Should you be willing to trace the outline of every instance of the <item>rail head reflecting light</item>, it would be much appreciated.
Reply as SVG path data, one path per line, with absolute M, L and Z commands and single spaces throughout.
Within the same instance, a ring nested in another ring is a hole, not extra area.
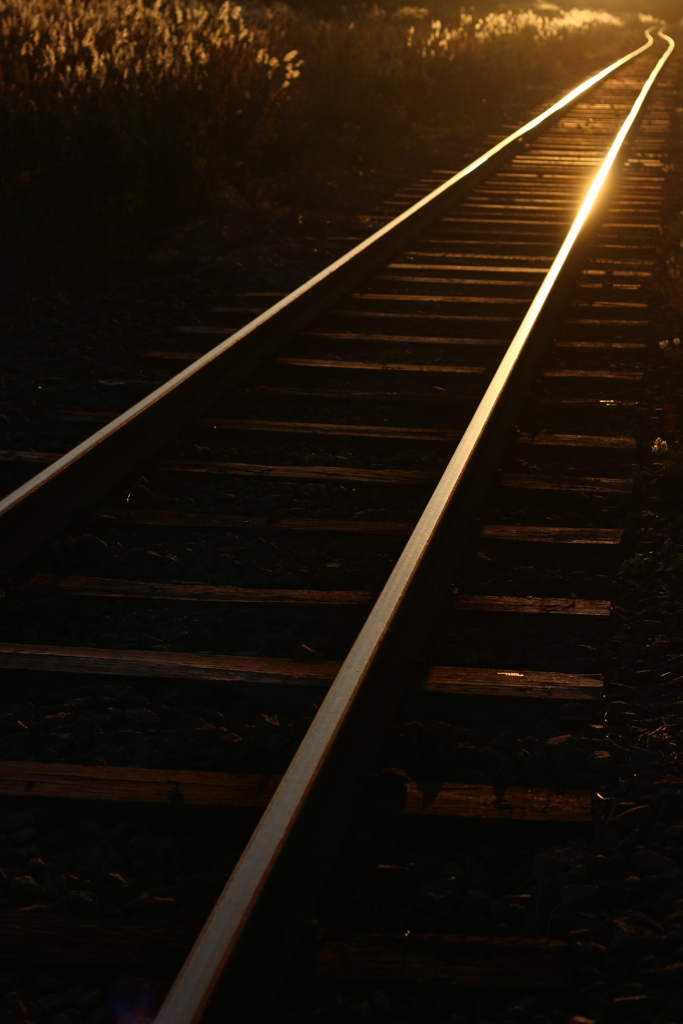
M 497 406 L 503 402 L 514 369 L 528 347 L 535 328 L 574 247 L 585 226 L 620 151 L 654 83 L 676 45 L 660 30 L 658 34 L 669 46 L 646 81 L 592 183 L 571 228 L 436 489 L 319 710 L 186 961 L 157 1017 L 157 1024 L 194 1024 L 202 1019 L 224 971 L 249 926 L 250 917 L 270 883 L 279 858 L 291 838 L 330 754 L 337 744 L 357 698 L 392 633 L 403 600 L 419 591 L 419 571 L 448 510 L 458 501 L 467 470 L 486 434 Z M 569 94 L 553 111 L 568 105 L 590 86 L 652 46 L 655 40 L 648 29 L 648 43 Z M 501 143 L 436 191 L 441 192 L 500 148 Z M 526 126 L 509 139 L 518 137 L 530 128 Z

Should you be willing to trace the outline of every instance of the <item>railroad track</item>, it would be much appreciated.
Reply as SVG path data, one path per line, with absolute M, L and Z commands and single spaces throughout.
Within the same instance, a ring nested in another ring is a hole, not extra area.
M 474 857 L 470 828 L 524 839 L 515 867 L 526 871 L 529 845 L 591 831 L 600 801 L 594 794 L 609 768 L 600 657 L 613 617 L 604 568 L 618 564 L 643 415 L 642 378 L 653 342 L 651 305 L 672 87 L 662 75 L 674 44 L 667 35 L 648 32 L 648 42 L 459 172 L 439 171 L 396 199 L 406 210 L 317 277 L 265 310 L 229 302 L 210 311 L 202 325 L 180 325 L 171 348 L 148 353 L 150 368 L 186 367 L 154 392 L 23 484 L 0 502 L 0 554 L 7 581 L 0 619 L 0 665 L 10 675 L 1 791 L 13 807 L 3 819 L 13 877 L 2 915 L 2 951 L 8 960 L 71 964 L 146 963 L 156 971 L 182 966 L 159 1013 L 159 1021 L 187 1022 L 218 1014 L 253 1021 L 271 1005 L 290 970 L 287 999 L 300 999 L 295 978 L 316 976 L 322 986 L 416 984 L 562 990 L 570 981 L 567 916 L 553 933 L 540 902 L 511 890 L 494 898 L 472 889 L 467 871 L 424 867 L 435 842 L 440 860 Z M 595 909 L 596 890 L 569 863 L 564 884 L 574 924 Z M 98 854 L 75 852 L 49 809 L 66 800 L 61 813 L 79 842 L 97 839 Z M 444 900 L 422 913 L 414 895 L 444 884 Z M 354 897 L 367 888 L 368 864 L 379 902 L 371 912 Z M 199 351 L 249 312 L 256 317 L 206 353 Z M 90 800 L 90 831 L 72 808 Z M 627 993 L 619 1011 L 639 1010 L 639 994 Z M 529 752 L 542 745 L 548 756 L 541 771 Z M 593 931 L 574 939 L 589 957 Z M 416 829 L 411 861 L 402 829 Z M 5 452 L 5 464 L 22 464 L 23 453 Z M 354 859 L 348 842 L 371 849 Z M 572 766 L 573 743 L 587 756 Z M 93 413 L 69 410 L 76 424 Z

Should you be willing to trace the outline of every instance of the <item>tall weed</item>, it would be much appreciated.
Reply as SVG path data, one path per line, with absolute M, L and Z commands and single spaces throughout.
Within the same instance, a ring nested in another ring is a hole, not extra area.
M 4 226 L 1 252 L 14 265 L 59 255 L 72 261 L 99 255 L 168 222 L 209 215 L 227 219 L 304 205 L 335 175 L 382 152 L 399 152 L 435 124 L 448 131 L 477 116 L 483 102 L 509 101 L 535 83 L 547 82 L 550 89 L 569 75 L 573 79 L 632 45 L 636 31 L 614 15 L 575 8 L 568 12 L 471 15 L 460 11 L 449 28 L 420 7 L 404 7 L 389 15 L 377 6 L 350 18 L 320 18 L 280 5 L 243 10 L 229 1 L 173 0 L 0 0 L 0 213 Z

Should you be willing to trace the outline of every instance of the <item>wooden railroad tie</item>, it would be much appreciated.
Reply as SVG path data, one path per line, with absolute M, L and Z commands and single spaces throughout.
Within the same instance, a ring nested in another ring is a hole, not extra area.
M 153 600 L 195 603 L 291 605 L 314 607 L 366 607 L 372 604 L 373 596 L 370 592 L 343 590 L 325 590 L 244 588 L 198 583 L 171 583 L 74 576 L 67 577 L 45 573 L 33 575 L 28 581 L 17 588 L 18 592 L 40 594 L 60 594 L 77 598 L 94 597 L 105 599 Z M 576 616 L 603 617 L 611 615 L 610 601 L 575 598 L 465 594 L 453 594 L 450 604 L 455 610 L 499 614 L 569 615 Z
M 537 987 L 556 990 L 568 986 L 571 976 L 568 946 L 562 941 L 527 938 L 404 934 L 372 934 L 348 931 L 330 930 L 296 962 L 296 974 L 330 979 L 369 980 L 385 984 L 438 984 L 465 987 L 493 986 L 497 988 Z M 84 919 L 35 910 L 0 912 L 0 957 L 8 963 L 46 963 L 63 965 L 167 968 L 180 966 L 199 933 L 202 924 L 163 919 L 124 922 L 119 918 Z
M 406 263 L 389 263 L 388 268 L 394 270 L 423 270 L 447 272 L 481 273 L 521 275 L 533 275 L 542 276 L 547 272 L 546 268 L 473 264 Z M 533 281 L 523 281 L 522 283 L 534 285 Z M 506 284 L 514 283 L 506 281 Z
M 389 391 L 378 389 L 363 391 L 346 387 L 339 388 L 308 386 L 299 382 L 294 386 L 284 386 L 271 384 L 257 385 L 245 385 L 243 391 L 249 395 L 281 395 L 290 398 L 322 398 L 343 401 L 346 405 L 351 400 L 364 400 L 374 402 L 393 402 L 397 401 L 415 403 L 441 404 L 453 401 L 453 394 L 440 386 L 426 384 L 432 389 L 427 391 L 402 391 L 396 388 Z M 477 396 L 461 393 L 458 398 L 458 402 L 476 403 Z
M 432 276 L 435 270 L 439 274 L 449 273 L 426 265 L 416 267 L 423 273 L 389 273 L 376 275 L 376 280 L 422 285 L 429 284 L 442 284 L 453 285 L 459 288 L 477 286 L 504 288 L 514 289 L 514 291 L 532 297 L 536 289 L 536 282 L 528 280 L 518 280 L 477 277 L 462 276 L 455 271 L 452 276 Z M 485 295 L 476 300 L 485 303 L 487 300 Z M 502 297 L 494 300 L 498 303 L 507 301 Z M 407 265 L 411 269 L 416 270 L 412 265 Z M 431 270 L 432 274 L 424 273 Z
M 635 371 L 620 371 L 610 370 L 610 371 L 578 369 L 563 369 L 565 370 L 548 371 L 544 372 L 543 377 L 547 379 L 579 379 L 605 381 L 609 380 L 626 381 L 637 383 L 642 383 L 643 373 Z
M 94 521 L 119 526 L 144 527 L 192 528 L 200 530 L 214 529 L 298 532 L 328 532 L 375 536 L 408 537 L 415 526 L 415 522 L 360 520 L 353 519 L 341 520 L 258 517 L 159 510 L 133 509 L 126 507 L 118 509 L 105 509 L 95 514 Z M 543 526 L 522 526 L 489 524 L 482 527 L 479 535 L 481 539 L 525 543 L 612 546 L 621 544 L 624 530 L 619 529 L 582 528 Z
M 311 479 L 359 483 L 400 485 L 423 485 L 434 484 L 439 478 L 439 471 L 366 469 L 361 467 L 274 465 L 217 461 L 185 460 L 169 460 L 161 464 L 162 469 L 171 472 L 258 477 L 266 479 L 301 480 Z
M 0 766 L 0 795 L 14 797 L 195 806 L 226 807 L 238 809 L 264 810 L 281 781 L 281 776 L 240 775 L 217 771 L 198 771 L 132 768 L 12 761 L 1 761 Z M 541 788 L 492 786 L 481 784 L 444 783 L 438 792 L 427 794 L 412 782 L 384 787 L 381 780 L 375 785 L 371 779 L 363 788 L 362 806 L 374 814 L 398 814 L 406 818 L 456 819 L 487 822 L 588 825 L 593 821 L 592 794 L 586 790 L 568 790 L 563 793 Z
M 293 605 L 339 607 L 365 607 L 373 602 L 373 594 L 364 591 L 251 588 L 226 586 L 203 583 L 172 583 L 75 576 L 64 577 L 53 574 L 38 573 L 31 577 L 27 583 L 18 588 L 22 592 L 61 594 L 76 597 L 90 597 L 118 599 L 177 601 L 195 603 Z
M 175 460 L 162 463 L 162 468 L 169 472 L 226 476 L 239 476 L 289 480 L 314 480 L 402 486 L 423 486 L 435 483 L 439 477 L 439 471 L 384 470 L 331 466 L 306 466 L 270 465 L 216 461 L 190 461 Z M 506 474 L 501 477 L 500 486 L 507 489 L 531 489 L 592 494 L 627 493 L 632 492 L 633 482 L 631 478 L 592 478 L 521 474 Z M 48 465 L 61 458 L 61 454 L 14 451 L 0 451 L 0 464 Z
M 559 349 L 582 350 L 620 350 L 635 351 L 646 350 L 645 342 L 600 341 L 574 341 L 564 340 L 562 341 L 555 341 L 554 347 Z
M 416 523 L 349 519 L 339 520 L 259 517 L 156 510 L 145 510 L 122 508 L 104 510 L 96 514 L 94 521 L 118 526 L 145 527 L 191 528 L 203 531 L 212 529 L 229 530 L 250 530 L 284 532 L 325 532 L 375 536 L 408 537 Z
M 163 469 L 172 472 L 243 476 L 293 480 L 338 480 L 353 483 L 374 483 L 392 485 L 423 485 L 436 483 L 439 471 L 371 470 L 331 466 L 277 466 L 246 463 L 190 461 L 169 461 L 162 464 Z M 607 493 L 631 493 L 633 486 L 633 478 L 565 477 L 544 475 L 504 474 L 499 486 L 511 489 L 539 489 L 553 491 L 582 493 L 599 495 Z
M 449 429 L 439 430 L 424 428 L 389 427 L 380 425 L 365 425 L 340 423 L 251 420 L 242 420 L 214 417 L 204 420 L 205 425 L 214 429 L 241 432 L 258 432 L 286 434 L 355 437 L 386 439 L 426 441 L 455 441 L 461 437 L 462 432 Z
M 558 989 L 569 985 L 571 974 L 567 943 L 557 940 L 414 934 L 400 935 L 368 934 L 326 931 L 312 958 L 312 973 L 317 977 L 338 980 L 372 981 L 384 984 L 441 984 L 466 987 L 527 988 Z
M 421 325 L 427 322 L 434 323 L 455 324 L 459 323 L 470 324 L 485 324 L 492 323 L 510 325 L 516 325 L 521 318 L 516 315 L 494 315 L 486 313 L 435 313 L 417 309 L 401 312 L 394 310 L 346 309 L 334 309 L 333 315 L 364 320 L 372 320 L 377 322 L 397 320 L 401 321 L 412 320 L 418 320 Z
M 635 450 L 637 446 L 635 438 L 620 436 L 587 435 L 575 434 L 563 434 L 547 432 L 533 433 L 520 433 L 517 440 L 520 445 L 585 448 L 599 448 Z
M 466 365 L 455 366 L 451 365 L 406 363 L 329 360 L 298 357 L 281 357 L 276 360 L 279 365 L 304 368 L 383 372 L 396 372 L 475 376 L 479 376 L 490 373 L 489 368 Z
M 535 474 L 503 474 L 500 480 L 499 486 L 506 489 L 519 490 L 545 490 L 553 492 L 579 493 L 598 496 L 615 493 L 627 494 L 632 492 L 633 486 L 633 478 L 612 478 L 539 475 Z
M 397 293 L 357 293 L 352 296 L 353 300 L 366 301 L 395 302 L 460 304 L 473 305 L 528 305 L 528 298 L 484 296 L 471 296 L 457 295 L 453 296 L 422 294 L 413 295 Z
M 270 384 L 244 385 L 242 390 L 247 394 L 281 395 L 298 398 L 320 398 L 339 399 L 347 403 L 351 399 L 358 400 L 379 401 L 444 402 L 452 400 L 452 396 L 441 389 L 434 389 L 430 392 L 402 391 L 387 391 L 381 390 L 363 391 L 346 388 L 325 388 L 301 385 L 289 386 Z M 201 357 L 202 353 L 147 352 L 145 358 L 164 361 L 192 362 Z M 502 345 L 506 342 L 502 339 L 495 344 Z M 464 397 L 462 400 L 475 400 Z M 422 339 L 436 341 L 439 339 Z
M 176 680 L 213 686 L 247 696 L 284 696 L 290 693 L 299 699 L 318 699 L 329 689 L 341 666 L 340 662 L 297 662 L 285 659 L 181 653 L 177 652 L 88 648 L 0 643 L 0 669 L 32 672 L 120 677 L 151 680 Z M 420 684 L 420 691 L 427 697 L 456 699 L 461 697 L 521 701 L 558 701 L 564 704 L 577 700 L 601 708 L 603 697 L 603 678 L 599 675 L 591 675 L 510 669 L 437 666 L 428 668 Z
M 590 600 L 577 598 L 523 597 L 498 595 L 457 594 L 453 598 L 453 606 L 456 610 L 483 613 L 536 615 L 563 615 L 597 617 L 607 617 L 611 615 L 611 602 L 603 600 Z
M 624 531 L 619 529 L 579 528 L 546 526 L 519 526 L 490 524 L 482 527 L 480 534 L 481 539 L 525 543 L 616 546 L 622 542 Z
M 646 318 L 634 319 L 623 319 L 606 317 L 594 318 L 568 318 L 565 322 L 566 325 L 589 327 L 597 327 L 601 329 L 628 328 L 634 328 L 641 332 L 647 329 L 649 322 Z
M 378 342 L 386 344 L 406 344 L 411 345 L 420 344 L 471 347 L 492 347 L 499 348 L 507 344 L 506 339 L 444 336 L 428 336 L 408 334 L 374 334 L 367 332 L 353 332 L 307 331 L 302 335 L 307 338 L 313 338 L 337 342 Z

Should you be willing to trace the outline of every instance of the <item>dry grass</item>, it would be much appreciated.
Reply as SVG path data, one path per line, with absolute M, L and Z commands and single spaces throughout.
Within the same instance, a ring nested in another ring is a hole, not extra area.
M 433 130 L 452 131 L 476 117 L 482 101 L 515 103 L 532 85 L 549 93 L 630 47 L 638 29 L 607 13 L 581 10 L 478 15 L 459 13 L 450 28 L 431 18 L 426 8 L 404 7 L 390 15 L 376 7 L 350 19 L 295 14 L 290 7 L 257 8 L 246 16 L 237 5 L 181 0 L 0 0 L 0 205 L 6 250 L 14 264 L 59 256 L 76 261 L 99 256 L 133 239 L 144 240 L 153 226 L 209 214 L 227 220 L 301 208 L 325 187 L 330 176 L 353 172 L 380 153 L 401 152 L 410 140 Z

